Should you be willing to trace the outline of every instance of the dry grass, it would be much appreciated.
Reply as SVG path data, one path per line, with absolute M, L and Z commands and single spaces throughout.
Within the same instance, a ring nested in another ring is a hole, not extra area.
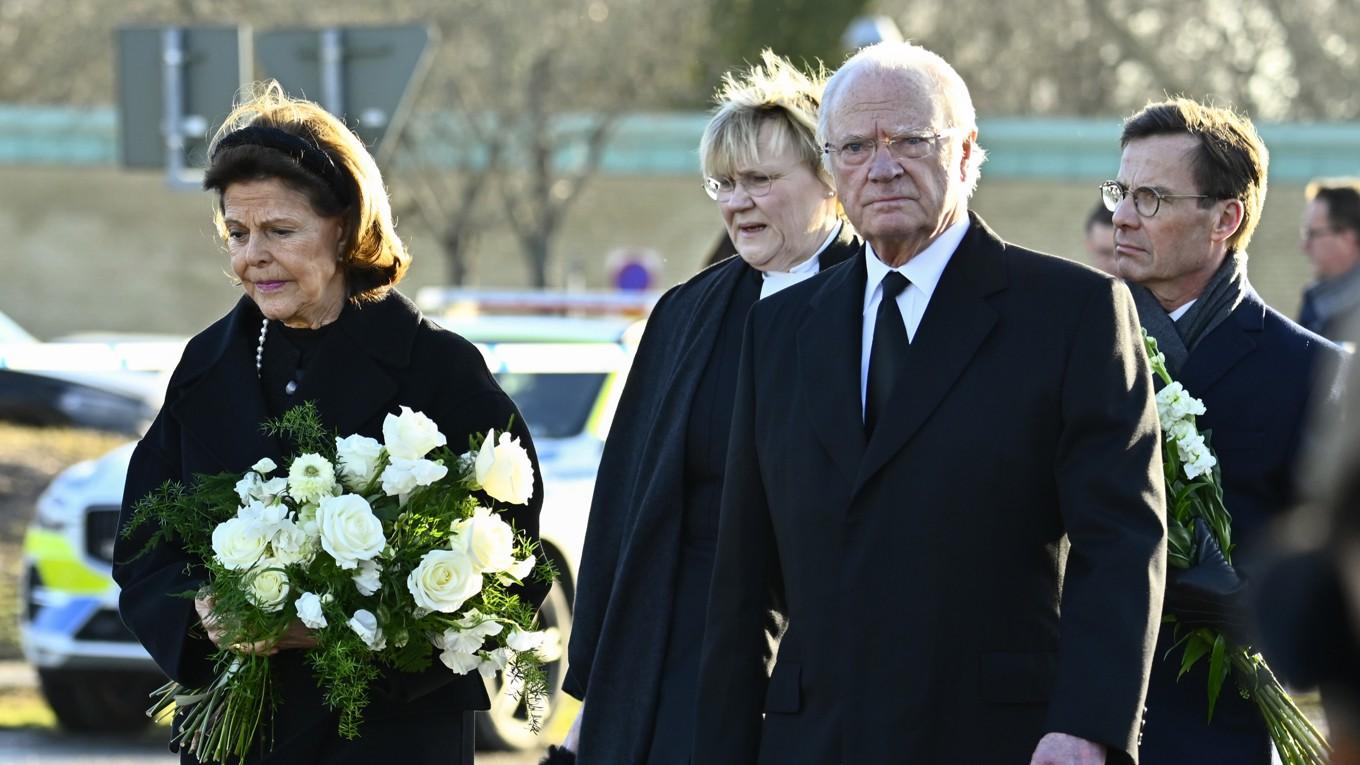
M 0 423 L 0 659 L 18 658 L 19 654 L 17 629 L 18 585 L 22 559 L 21 550 L 23 532 L 31 519 L 36 500 L 43 489 L 60 470 L 79 461 L 99 456 L 125 441 L 124 436 L 80 429 L 27 427 Z M 0 697 L 0 709 L 8 705 L 7 700 Z

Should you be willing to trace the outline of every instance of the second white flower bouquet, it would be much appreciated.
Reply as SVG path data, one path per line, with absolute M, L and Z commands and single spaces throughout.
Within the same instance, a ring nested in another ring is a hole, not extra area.
M 370 685 L 385 671 L 420 672 L 433 665 L 435 655 L 454 674 L 509 672 L 523 690 L 531 717 L 548 691 L 541 664 L 557 638 L 534 630 L 535 606 L 519 597 L 517 587 L 531 578 L 549 584 L 553 568 L 536 557 L 536 543 L 504 521 L 496 503 L 525 504 L 532 498 L 535 474 L 525 449 L 506 432 L 473 435 L 468 453 L 453 453 L 432 419 L 406 407 L 383 422 L 383 442 L 356 434 L 341 438 L 325 432 L 315 407 L 306 403 L 265 426 L 298 446 L 300 452 L 283 468 L 264 458 L 243 475 L 205 476 L 189 489 L 172 483 L 138 502 L 124 535 L 149 522 L 160 524 L 146 547 L 172 543 L 204 562 L 209 581 L 197 596 L 213 601 L 212 617 L 220 633 L 215 678 L 205 689 L 186 689 L 172 682 L 160 691 L 149 714 L 158 715 L 175 705 L 185 712 L 176 739 L 202 761 L 225 762 L 270 744 L 269 712 L 272 707 L 268 647 L 300 622 L 316 641 L 307 658 L 328 704 L 339 711 L 339 734 L 357 738 Z

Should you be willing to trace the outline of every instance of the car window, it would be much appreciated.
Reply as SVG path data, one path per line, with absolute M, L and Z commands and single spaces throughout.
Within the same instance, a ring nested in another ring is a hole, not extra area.
M 527 422 L 531 432 L 537 438 L 565 438 L 577 435 L 585 428 L 606 376 L 602 373 L 528 373 L 502 372 L 495 375 L 503 389 L 514 401 Z

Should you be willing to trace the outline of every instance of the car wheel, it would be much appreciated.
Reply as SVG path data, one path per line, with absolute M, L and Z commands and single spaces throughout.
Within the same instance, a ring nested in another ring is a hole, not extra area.
M 69 731 L 134 734 L 145 730 L 152 722 L 144 712 L 151 704 L 149 694 L 165 683 L 162 677 L 143 672 L 89 671 L 38 669 L 41 690 L 61 726 Z
M 476 744 L 483 749 L 520 751 L 533 749 L 541 745 L 541 733 L 533 733 L 529 726 L 529 715 L 526 706 L 519 698 L 518 684 L 506 681 L 505 673 L 498 673 L 494 679 L 485 681 L 492 708 L 476 715 Z M 570 601 L 560 580 L 555 582 L 539 610 L 539 628 L 545 630 L 555 629 L 560 638 L 560 645 L 553 647 L 554 660 L 544 665 L 550 691 L 539 712 L 541 725 L 546 728 L 554 713 L 562 694 L 561 686 L 565 660 L 565 649 L 569 638 L 571 625 Z M 559 572 L 566 570 L 559 564 Z

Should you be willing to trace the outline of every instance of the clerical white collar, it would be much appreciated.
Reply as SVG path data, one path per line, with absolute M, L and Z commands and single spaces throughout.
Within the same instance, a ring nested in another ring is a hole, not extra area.
M 813 255 L 786 272 L 763 271 L 762 276 L 761 299 L 781 291 L 814 275 L 820 271 L 820 255 L 839 237 L 843 223 L 836 227 Z
M 867 271 L 865 298 L 864 302 L 866 309 L 884 277 L 891 269 L 899 272 L 909 280 L 911 285 L 923 293 L 927 304 L 947 265 L 968 231 L 969 219 L 965 216 L 958 222 L 945 229 L 932 243 L 906 263 L 896 268 L 891 268 L 880 260 L 872 246 L 866 241 L 865 255 Z

